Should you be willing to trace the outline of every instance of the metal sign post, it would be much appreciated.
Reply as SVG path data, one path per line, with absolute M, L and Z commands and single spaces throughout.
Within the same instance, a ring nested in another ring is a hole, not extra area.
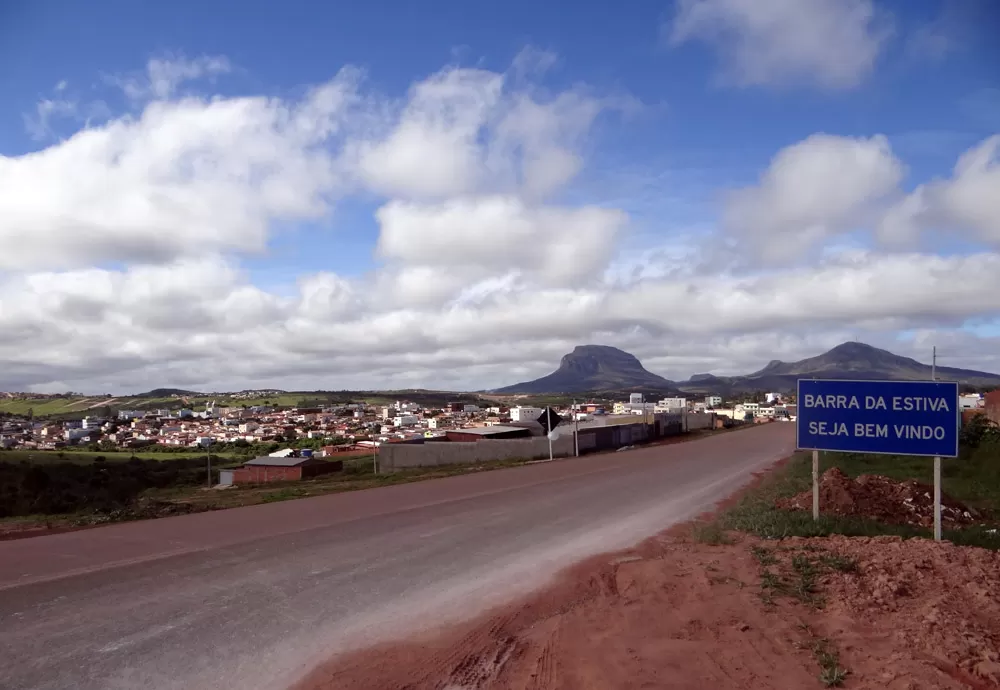
M 819 450 L 812 450 L 812 482 L 813 486 L 812 505 L 812 512 L 814 521 L 818 521 L 819 517 Z
M 941 456 L 935 456 L 934 461 L 934 539 L 940 542 L 942 529 L 941 524 Z
M 924 456 L 934 457 L 934 539 L 941 540 L 941 457 L 957 457 L 960 420 L 957 383 L 930 381 L 864 381 L 800 379 L 798 383 L 796 436 L 798 450 L 813 450 L 813 518 L 819 519 L 818 473 L 818 451 Z
M 545 432 L 548 439 L 549 455 L 549 460 L 553 460 L 552 434 L 553 430 L 564 420 L 550 407 L 546 407 L 537 420 Z

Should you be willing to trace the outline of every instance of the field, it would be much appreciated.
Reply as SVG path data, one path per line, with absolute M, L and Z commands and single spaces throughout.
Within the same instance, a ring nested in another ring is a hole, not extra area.
M 210 401 L 222 407 L 260 406 L 305 407 L 363 402 L 374 405 L 384 405 L 402 399 L 429 406 L 442 406 L 451 401 L 478 402 L 482 400 L 477 394 L 440 391 L 403 390 L 399 391 L 318 391 L 284 392 L 272 395 L 249 398 L 230 394 L 189 396 L 185 397 L 169 396 L 148 397 L 142 396 L 109 397 L 103 396 L 80 396 L 28 399 L 0 399 L 0 413 L 23 415 L 32 414 L 36 417 L 80 418 L 89 414 L 103 415 L 125 409 L 147 410 L 188 408 L 197 411 L 203 410 Z
M 59 463 L 90 464 L 99 458 L 109 462 L 124 462 L 134 457 L 145 460 L 167 461 L 198 458 L 205 459 L 207 454 L 203 451 L 171 453 L 158 452 L 126 451 L 112 452 L 68 450 L 64 451 L 36 450 L 2 450 L 0 454 L 0 462 L 15 463 L 26 462 L 37 465 L 49 465 Z M 216 453 L 212 453 L 213 464 L 221 459 L 223 463 L 243 459 L 244 456 L 228 453 Z

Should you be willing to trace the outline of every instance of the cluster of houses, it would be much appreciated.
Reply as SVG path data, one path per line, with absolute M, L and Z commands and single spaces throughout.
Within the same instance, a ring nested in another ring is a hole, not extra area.
M 485 428 L 536 421 L 544 411 L 541 407 L 496 405 L 486 406 L 464 402 L 450 403 L 441 408 L 401 400 L 389 405 L 377 406 L 360 403 L 323 407 L 219 406 L 211 402 L 202 410 L 118 410 L 112 418 L 94 415 L 68 420 L 7 419 L 0 427 L 0 448 L 20 448 L 46 450 L 94 444 L 109 448 L 134 449 L 154 445 L 197 448 L 243 441 L 249 443 L 283 442 L 301 439 L 339 439 L 348 443 L 398 442 L 444 435 L 449 430 Z M 781 419 L 795 420 L 795 407 L 776 393 L 767 393 L 764 402 L 741 402 L 728 407 L 719 396 L 708 396 L 699 401 L 678 397 L 646 402 L 642 394 L 631 394 L 627 402 L 583 402 L 555 410 L 566 418 L 585 421 L 596 416 L 687 412 L 694 413 L 709 412 L 738 421 Z

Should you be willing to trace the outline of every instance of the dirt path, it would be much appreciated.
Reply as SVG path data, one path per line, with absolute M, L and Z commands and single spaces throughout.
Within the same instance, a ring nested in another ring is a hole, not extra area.
M 666 533 L 626 552 L 594 558 L 572 569 L 545 591 L 461 627 L 343 657 L 314 672 L 296 690 L 406 689 L 603 690 L 614 688 L 780 689 L 825 687 L 820 677 L 845 687 L 905 689 L 1000 688 L 1000 554 L 919 540 L 904 543 L 894 538 L 790 540 L 775 545 L 744 536 L 733 544 L 711 546 Z M 808 573 L 809 583 L 795 577 Z

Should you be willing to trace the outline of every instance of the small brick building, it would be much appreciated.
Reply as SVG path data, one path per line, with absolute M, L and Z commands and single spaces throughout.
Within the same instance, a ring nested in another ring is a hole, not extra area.
M 268 456 L 256 458 L 245 463 L 243 467 L 232 470 L 232 484 L 265 483 L 279 481 L 292 481 L 304 479 L 342 470 L 343 466 L 343 461 L 328 461 L 314 457 L 273 457 Z

